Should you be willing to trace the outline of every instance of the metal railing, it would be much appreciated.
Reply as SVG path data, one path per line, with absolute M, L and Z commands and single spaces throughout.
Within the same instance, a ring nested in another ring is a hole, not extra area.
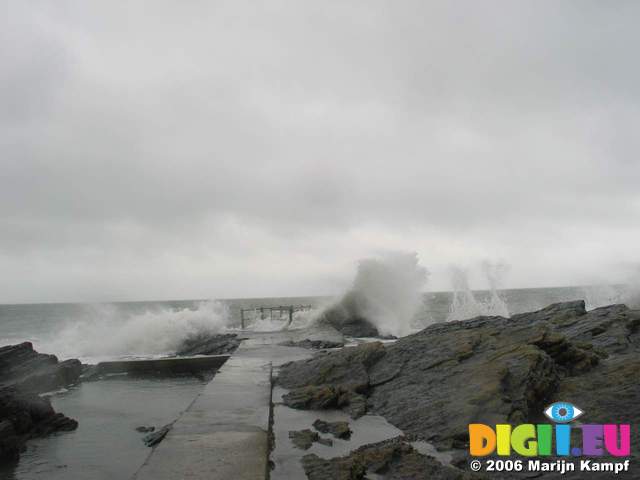
M 254 319 L 258 317 L 263 320 L 269 317 L 272 321 L 274 317 L 274 312 L 277 312 L 278 318 L 282 319 L 283 314 L 287 314 L 288 318 L 287 327 L 290 326 L 293 320 L 293 316 L 295 312 L 304 311 L 308 311 L 312 309 L 312 305 L 288 305 L 284 306 L 262 306 L 250 308 L 241 308 L 240 310 L 241 328 L 245 330 L 247 318 L 246 314 L 253 311 Z

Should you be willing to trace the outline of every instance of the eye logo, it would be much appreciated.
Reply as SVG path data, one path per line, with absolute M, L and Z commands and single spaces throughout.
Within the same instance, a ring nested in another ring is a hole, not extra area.
M 568 423 L 580 417 L 584 412 L 576 406 L 567 402 L 556 402 L 548 406 L 544 411 L 544 413 L 548 418 L 557 423 Z

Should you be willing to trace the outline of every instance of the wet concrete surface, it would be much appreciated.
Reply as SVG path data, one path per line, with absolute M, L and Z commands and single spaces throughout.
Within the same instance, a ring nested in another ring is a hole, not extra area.
M 286 342 L 297 342 L 306 338 L 312 340 L 345 341 L 339 333 L 331 330 L 307 329 L 275 332 L 242 332 L 243 342 L 189 407 L 176 421 L 164 440 L 156 446 L 135 476 L 135 480 L 216 479 L 257 480 L 269 478 L 273 480 L 306 480 L 300 459 L 306 454 L 313 453 L 325 459 L 343 456 L 362 446 L 402 435 L 401 431 L 379 416 L 366 415 L 354 421 L 347 413 L 338 410 L 308 411 L 291 409 L 282 403 L 282 396 L 288 390 L 272 386 L 272 377 L 277 375 L 278 368 L 286 362 L 310 358 L 317 351 L 280 345 Z M 326 439 L 331 439 L 332 447 L 315 442 L 308 450 L 296 448 L 289 437 L 289 432 L 307 429 L 315 430 L 312 424 L 317 418 L 328 422 L 347 421 L 352 432 L 349 440 L 336 438 L 329 434 L 319 434 Z M 430 444 L 415 446 L 434 457 L 438 453 Z M 269 445 L 270 413 L 273 417 L 273 445 Z M 449 460 L 445 455 L 439 458 L 445 462 Z
M 308 337 L 334 339 L 336 334 L 317 331 L 283 331 L 277 332 L 242 332 L 243 342 L 203 391 L 177 420 L 163 441 L 153 449 L 146 461 L 133 478 L 139 480 L 208 479 L 260 480 L 267 477 L 269 449 L 269 427 L 272 369 L 286 362 L 312 356 L 312 351 L 294 347 L 286 347 L 278 344 L 288 341 L 297 341 Z

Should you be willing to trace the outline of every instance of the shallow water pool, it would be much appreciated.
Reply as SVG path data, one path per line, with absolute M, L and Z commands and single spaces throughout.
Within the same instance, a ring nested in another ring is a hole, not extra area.
M 130 378 L 125 375 L 100 381 L 81 384 L 77 387 L 51 398 L 55 410 L 77 420 L 79 424 L 77 431 L 60 433 L 46 438 L 30 440 L 17 465 L 0 471 L 0 478 L 11 480 L 97 480 L 128 479 L 136 472 L 151 451 L 142 441 L 144 434 L 136 431 L 136 426 L 151 425 L 158 428 L 176 419 L 192 402 L 202 390 L 209 379 L 198 379 L 191 376 L 164 378 Z

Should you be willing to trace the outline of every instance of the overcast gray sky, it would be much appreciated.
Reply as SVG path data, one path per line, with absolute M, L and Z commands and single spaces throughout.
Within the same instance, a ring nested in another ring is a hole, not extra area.
M 640 134 L 639 2 L 627 1 L 287 1 L 14 1 L 0 0 L 0 302 L 231 297 L 337 293 L 349 283 L 357 259 L 388 250 L 414 250 L 431 273 L 430 289 L 447 289 L 449 264 L 472 266 L 488 258 L 510 264 L 506 286 L 549 286 L 620 280 L 640 259 Z

